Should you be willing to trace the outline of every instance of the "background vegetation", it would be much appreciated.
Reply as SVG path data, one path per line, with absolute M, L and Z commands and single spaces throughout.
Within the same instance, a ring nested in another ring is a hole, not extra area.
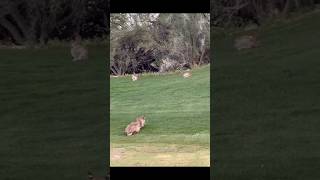
M 164 72 L 174 70 L 178 68 L 188 68 L 210 63 L 209 51 L 210 49 L 210 18 L 209 14 L 185 14 L 181 13 L 173 14 L 159 13 L 161 14 L 111 14 L 110 25 L 111 32 L 110 41 L 111 48 L 110 63 L 110 73 L 114 75 L 120 75 L 145 72 Z

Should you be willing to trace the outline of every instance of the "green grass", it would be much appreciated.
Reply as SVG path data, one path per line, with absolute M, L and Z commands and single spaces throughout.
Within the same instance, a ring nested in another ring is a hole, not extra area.
M 0 49 L 0 56 L 0 139 L 0 179 L 13 180 L 29 179 L 66 180 L 73 180 L 86 179 L 88 170 L 105 175 L 107 163 L 107 147 L 106 143 L 107 129 L 106 98 L 106 47 L 98 46 L 89 48 L 90 62 L 85 64 L 72 62 L 70 57 L 69 48 L 55 48 L 32 50 L 28 49 L 16 50 Z
M 211 142 L 214 162 L 213 167 L 213 178 L 221 180 L 246 180 L 250 179 L 259 180 L 287 180 L 302 179 L 315 180 L 320 178 L 320 133 L 319 129 L 320 123 L 320 23 L 314 19 L 320 19 L 320 13 L 314 13 L 297 20 L 269 27 L 264 27 L 258 31 L 261 44 L 259 48 L 248 50 L 238 51 L 233 48 L 233 37 L 221 38 L 215 38 L 212 88 L 213 104 L 212 138 Z
M 110 94 L 111 104 L 110 110 L 111 112 L 110 131 L 111 147 L 111 166 L 182 166 L 209 166 L 210 118 L 210 88 L 209 84 L 210 72 L 210 66 L 206 66 L 192 71 L 193 75 L 190 79 L 185 79 L 180 75 L 176 73 L 161 75 L 146 74 L 142 76 L 140 80 L 133 82 L 129 76 L 125 77 L 111 78 L 111 96 Z M 145 115 L 146 119 L 146 125 L 138 135 L 130 137 L 124 136 L 124 128 L 139 115 Z

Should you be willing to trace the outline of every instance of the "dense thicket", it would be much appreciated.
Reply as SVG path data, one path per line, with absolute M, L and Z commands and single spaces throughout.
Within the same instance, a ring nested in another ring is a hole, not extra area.
M 111 41 L 110 74 L 121 75 L 128 73 L 136 73 L 158 71 L 163 72 L 183 68 L 188 68 L 205 64 L 210 63 L 209 53 L 210 43 L 210 18 L 209 14 L 111 14 L 111 33 L 110 37 Z

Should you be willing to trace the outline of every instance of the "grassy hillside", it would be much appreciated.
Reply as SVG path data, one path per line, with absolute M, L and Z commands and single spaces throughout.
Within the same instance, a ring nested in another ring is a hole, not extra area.
M 189 79 L 185 79 L 180 75 L 176 73 L 164 75 L 158 75 L 146 74 L 142 76 L 140 80 L 133 82 L 129 76 L 125 77 L 111 78 L 111 90 L 110 94 L 111 102 L 111 119 L 110 123 L 111 143 L 111 166 L 189 166 L 209 166 L 210 110 L 210 88 L 209 84 L 210 72 L 210 65 L 193 71 L 193 76 Z M 145 115 L 146 119 L 146 125 L 139 135 L 130 137 L 124 136 L 124 128 L 139 115 Z
M 106 47 L 90 47 L 90 61 L 86 64 L 72 63 L 68 48 L 55 48 L 32 50 L 0 50 L 0 143 L 0 179 L 16 180 L 27 179 L 40 179 L 55 180 L 59 179 L 78 180 L 87 178 L 87 173 L 89 169 L 96 173 L 105 174 L 107 158 L 107 149 L 106 142 L 107 130 L 106 97 L 106 72 L 105 67 L 106 57 Z
M 221 38 L 215 38 L 212 90 L 213 94 L 214 107 L 212 126 L 212 140 L 215 163 L 213 167 L 213 177 L 222 180 L 246 180 L 250 179 L 261 180 L 279 179 L 284 180 L 303 179 L 314 180 L 320 178 L 320 118 L 320 22 L 315 20 L 320 18 L 320 13 L 312 13 L 301 18 L 284 23 L 280 23 L 273 26 L 263 27 L 258 33 L 261 43 L 259 48 L 239 52 L 233 48 L 233 37 Z

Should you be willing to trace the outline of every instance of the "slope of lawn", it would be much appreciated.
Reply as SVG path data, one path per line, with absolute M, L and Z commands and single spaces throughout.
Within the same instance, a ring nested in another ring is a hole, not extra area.
M 111 166 L 209 166 L 210 152 L 209 144 L 210 138 L 210 70 L 210 66 L 205 66 L 192 71 L 193 77 L 184 79 L 179 73 L 174 73 L 162 75 L 148 74 L 142 75 L 141 79 L 133 82 L 129 76 L 123 77 L 111 78 L 110 91 L 110 96 L 111 102 L 110 106 L 111 116 L 110 126 L 111 140 Z M 124 135 L 124 130 L 126 126 L 138 116 L 145 115 L 146 119 L 146 124 L 139 134 L 128 137 Z
M 40 49 L 33 50 L 27 49 L 18 50 L 10 49 L 0 49 L 0 56 L 0 157 L 0 179 L 20 180 L 24 179 L 69 180 L 86 179 L 88 170 L 105 175 L 107 163 L 107 145 L 106 140 L 107 132 L 106 71 L 106 47 L 90 47 L 90 63 L 72 63 L 69 48 L 58 48 Z
M 320 175 L 319 169 L 320 165 L 320 21 L 316 20 L 320 18 L 320 12 L 315 12 L 298 19 L 269 26 L 263 27 L 258 32 L 261 47 L 249 50 L 238 51 L 233 48 L 233 37 L 219 37 L 215 38 L 212 88 L 213 104 L 212 139 L 214 164 L 212 169 L 214 178 L 221 180 L 246 180 L 250 179 L 261 180 L 298 180 L 303 179 L 314 180 L 319 179 Z

